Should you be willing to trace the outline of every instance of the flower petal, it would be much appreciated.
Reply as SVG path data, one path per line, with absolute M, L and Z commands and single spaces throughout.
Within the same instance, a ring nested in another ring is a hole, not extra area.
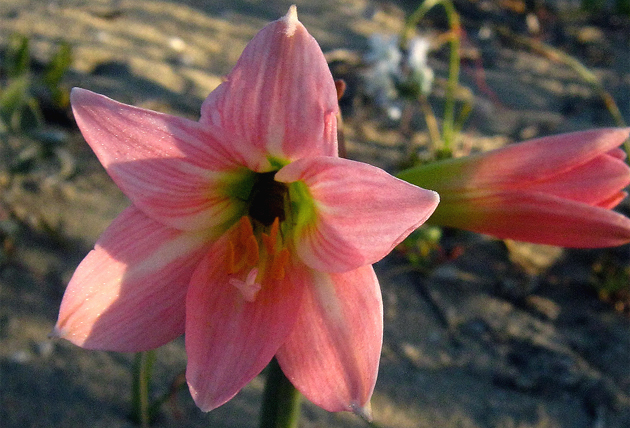
M 490 182 L 505 185 L 509 183 L 519 184 L 525 181 L 539 181 L 584 164 L 597 157 L 621 145 L 628 137 L 630 128 L 603 128 L 544 137 L 509 146 L 480 155 L 484 158 L 482 168 L 476 169 L 473 165 L 473 183 L 468 183 L 471 188 L 486 187 Z
M 541 244 L 561 246 L 569 248 L 593 248 L 623 245 L 630 242 L 630 220 L 619 213 L 610 210 L 560 198 L 556 196 L 522 191 L 501 191 L 488 193 L 470 193 L 460 199 L 452 198 L 442 201 L 429 221 L 432 224 L 454 227 L 495 236 L 502 239 L 511 239 Z
M 296 225 L 296 250 L 303 261 L 311 268 L 326 272 L 342 272 L 351 270 L 380 260 L 432 214 L 440 200 L 437 193 L 422 189 L 398 179 L 371 165 L 333 157 L 303 158 L 282 168 L 275 176 L 276 181 L 289 183 L 301 180 L 306 186 L 314 202 L 314 218 Z
M 94 248 L 81 263 L 72 277 L 62 300 L 59 317 L 53 334 L 85 348 L 125 352 L 133 352 L 156 348 L 184 333 L 185 297 L 189 280 L 198 262 L 206 250 L 204 244 L 208 237 L 198 233 L 192 234 L 165 227 L 151 219 L 134 207 L 130 207 L 118 216 L 98 240 Z
M 557 175 L 548 180 L 535 183 L 525 184 L 523 190 L 531 192 L 540 192 L 595 206 L 601 206 L 602 202 L 613 200 L 620 202 L 623 197 L 621 190 L 630 184 L 630 169 L 624 161 L 616 157 L 603 154 L 584 164 Z M 520 187 L 515 186 L 514 190 Z
M 288 379 L 313 403 L 329 411 L 358 411 L 367 405 L 372 394 L 376 380 L 382 344 L 383 325 L 381 296 L 378 281 L 371 266 L 365 266 L 358 269 L 340 274 L 328 274 L 314 271 L 303 300 L 295 327 L 276 355 L 279 363 Z
M 515 186 L 523 187 L 530 183 L 547 180 L 554 176 L 587 163 L 597 157 L 612 151 L 609 155 L 615 157 L 619 152 L 615 151 L 628 137 L 630 128 L 604 128 L 545 137 L 507 146 L 502 148 L 469 156 L 437 162 L 408 169 L 397 175 L 400 179 L 443 193 L 483 189 L 509 189 Z
M 242 208 L 221 191 L 239 176 L 234 171 L 238 168 L 228 153 L 219 142 L 220 138 L 210 133 L 209 129 L 196 122 L 119 103 L 101 95 L 74 87 L 71 98 L 74 115 L 83 135 L 111 177 L 136 206 L 149 216 L 169 226 L 184 230 L 196 230 L 211 227 L 228 221 Z
M 257 172 L 270 171 L 270 165 L 265 156 L 288 160 L 317 155 L 337 156 L 336 125 L 335 116 L 338 110 L 338 103 L 333 79 L 323 54 L 317 43 L 298 20 L 294 5 L 286 16 L 269 24 L 254 37 L 245 48 L 237 64 L 221 85 L 210 94 L 203 104 L 200 122 L 217 125 L 233 135 L 233 149 L 246 159 L 249 167 Z
M 188 363 L 186 376 L 193 399 L 203 411 L 208 411 L 221 405 L 230 399 L 268 364 L 293 327 L 296 316 L 295 308 L 299 307 L 302 293 L 306 266 L 286 265 L 284 279 L 272 281 L 264 279 L 252 302 L 246 300 L 247 296 L 230 279 L 227 270 L 230 264 L 229 247 L 238 231 L 234 227 L 218 240 L 196 270 L 192 278 L 186 301 L 186 347 Z

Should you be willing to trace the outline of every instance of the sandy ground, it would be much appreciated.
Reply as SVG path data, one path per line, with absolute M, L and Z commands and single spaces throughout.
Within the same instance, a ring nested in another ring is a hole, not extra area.
M 461 256 L 444 259 L 419 272 L 397 252 L 375 266 L 383 287 L 385 311 L 385 341 L 373 406 L 375 420 L 381 427 L 512 428 L 620 428 L 630 426 L 630 318 L 597 298 L 592 285 L 594 263 L 605 258 L 628 264 L 630 250 L 626 247 L 608 251 L 563 251 L 524 247 L 528 260 L 542 252 L 542 263 L 557 260 L 551 267 L 528 274 L 505 243 L 470 234 L 449 231 L 443 241 L 444 248 Z M 13 172 L 11 161 L 37 143 L 24 137 L 2 136 L 0 172 L 0 210 L 4 250 L 0 258 L 0 427 L 134 427 L 129 418 L 131 355 L 86 351 L 62 341 L 48 341 L 63 292 L 74 269 L 110 221 L 129 203 L 103 171 L 71 123 L 51 128 L 63 135 L 53 155 L 38 157 L 27 171 Z M 96 90 L 120 101 L 195 118 L 203 99 L 232 67 L 246 43 L 265 23 L 283 15 L 291 2 L 242 0 L 230 2 L 192 0 L 172 1 L 65 1 L 3 0 L 0 4 L 0 50 L 14 31 L 30 36 L 34 57 L 44 62 L 61 39 L 72 43 L 75 62 L 63 84 Z M 523 18 L 461 0 L 460 4 L 468 37 L 461 81 L 475 93 L 475 107 L 457 148 L 461 151 L 491 147 L 528 137 L 613 124 L 594 91 L 571 70 L 497 37 L 483 47 L 475 34 L 484 23 L 506 22 L 518 29 Z M 325 1 L 296 1 L 301 19 L 327 52 L 355 55 L 365 51 L 369 34 L 399 32 L 407 4 L 367 0 Z M 578 22 L 570 25 L 547 22 L 551 43 L 564 48 L 594 69 L 618 102 L 626 120 L 630 122 L 630 47 L 626 23 Z M 336 70 L 350 85 L 345 129 L 350 157 L 392 168 L 406 150 L 399 130 L 359 96 L 358 66 L 351 62 Z M 197 409 L 184 388 L 162 407 L 154 427 L 255 427 L 264 378 L 258 377 L 228 404 L 206 415 Z M 163 395 L 186 366 L 182 339 L 159 349 L 153 384 L 154 396 Z M 331 414 L 306 403 L 302 427 L 361 427 L 365 424 L 351 414 Z M 446 55 L 441 51 L 431 54 L 431 64 L 439 78 L 445 76 Z M 428 141 L 421 121 L 413 123 L 409 139 L 420 146 Z M 442 24 L 438 14 L 427 22 L 426 34 L 435 34 Z M 484 85 L 480 85 L 477 56 L 483 53 Z M 585 27 L 594 35 L 588 43 L 579 40 Z M 439 84 L 434 104 L 440 106 Z

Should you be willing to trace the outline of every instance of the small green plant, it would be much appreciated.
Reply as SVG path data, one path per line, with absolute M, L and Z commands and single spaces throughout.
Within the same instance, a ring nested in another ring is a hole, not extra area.
M 401 243 L 397 247 L 398 252 L 404 256 L 415 268 L 422 270 L 429 270 L 445 258 L 443 249 L 440 243 L 442 236 L 442 229 L 436 226 L 424 225 L 413 232 Z
M 29 46 L 29 40 L 26 36 L 15 34 L 10 37 L 9 43 L 4 53 L 4 57 L 0 67 L 0 132 L 30 132 L 40 127 L 43 123 L 43 117 L 41 107 L 41 99 L 47 99 L 56 107 L 63 109 L 69 105 L 68 91 L 61 88 L 61 82 L 72 61 L 71 49 L 68 43 L 62 42 L 49 62 L 45 65 L 42 73 L 34 74 L 32 65 Z
M 630 314 L 630 267 L 623 259 L 612 251 L 608 251 L 603 253 L 593 265 L 592 269 L 593 273 L 592 283 L 601 299 L 606 302 L 610 303 L 618 311 Z

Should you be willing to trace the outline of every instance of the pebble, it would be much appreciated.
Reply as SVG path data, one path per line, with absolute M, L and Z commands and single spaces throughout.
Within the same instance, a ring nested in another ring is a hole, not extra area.
M 35 348 L 38 355 L 44 358 L 47 358 L 51 356 L 54 351 L 55 346 L 53 341 L 51 340 L 42 340 L 44 341 L 40 341 L 35 344 Z
M 19 350 L 15 352 L 9 357 L 9 360 L 15 363 L 21 364 L 25 364 L 31 361 L 32 359 L 32 354 L 24 350 Z

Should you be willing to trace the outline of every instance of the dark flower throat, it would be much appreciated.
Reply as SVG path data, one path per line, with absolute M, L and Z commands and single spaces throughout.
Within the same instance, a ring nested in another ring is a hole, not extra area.
M 256 220 L 266 226 L 270 226 L 277 217 L 281 221 L 285 220 L 285 198 L 288 192 L 288 186 L 283 183 L 275 181 L 274 177 L 277 171 L 271 171 L 264 173 L 259 173 L 254 184 L 250 194 L 248 214 L 252 219 Z

